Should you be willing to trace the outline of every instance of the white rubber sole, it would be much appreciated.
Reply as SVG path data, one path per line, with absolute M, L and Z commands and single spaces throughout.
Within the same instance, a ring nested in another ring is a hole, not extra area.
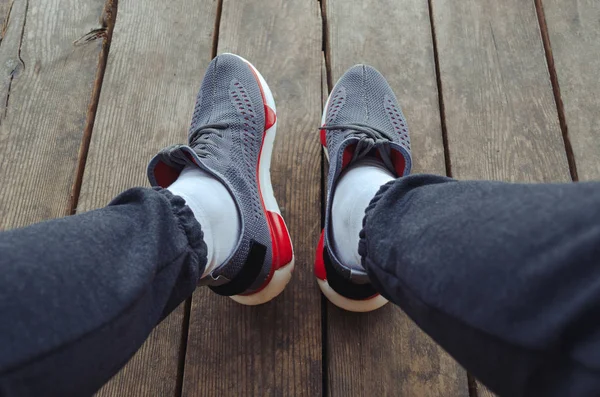
M 253 306 L 254 305 L 259 305 L 270 301 L 279 295 L 285 288 L 291 279 L 295 264 L 295 258 L 290 263 L 282 267 L 275 271 L 269 283 L 263 289 L 256 293 L 249 295 L 236 295 L 229 297 L 240 304 Z
M 316 279 L 322 292 L 332 304 L 347 311 L 356 312 L 368 312 L 376 310 L 388 303 L 387 299 L 380 295 L 378 295 L 370 299 L 364 300 L 352 300 L 341 295 L 330 287 L 327 280 Z M 324 126 L 326 122 L 327 111 L 332 94 L 336 88 L 334 87 L 326 102 L 322 113 L 321 126 Z M 329 154 L 326 146 L 322 146 L 322 147 L 328 163 L 329 161 Z
M 322 292 L 332 304 L 347 311 L 356 312 L 368 312 L 376 310 L 388 303 L 388 300 L 380 295 L 378 295 L 370 299 L 364 300 L 353 300 L 342 296 L 332 289 L 326 280 L 317 279 L 318 284 Z
M 274 195 L 273 187 L 271 181 L 270 168 L 273 148 L 276 135 L 277 118 L 274 125 L 266 131 L 260 156 L 259 173 L 259 185 L 265 208 L 266 211 L 270 211 L 282 215 Z M 236 295 L 229 297 L 239 303 L 245 305 L 259 305 L 267 302 L 273 299 L 283 291 L 289 282 L 291 278 L 295 264 L 295 256 L 292 254 L 292 260 L 275 271 L 269 283 L 261 290 L 254 294 L 248 295 Z M 269 87 L 264 78 L 256 68 L 247 60 L 235 54 L 226 53 L 232 55 L 244 61 L 254 72 L 258 78 L 261 87 L 265 97 L 266 105 L 272 109 L 276 114 L 276 106 L 272 92 Z

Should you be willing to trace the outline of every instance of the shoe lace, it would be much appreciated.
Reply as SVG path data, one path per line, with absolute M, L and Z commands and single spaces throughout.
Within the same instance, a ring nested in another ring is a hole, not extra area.
M 391 156 L 391 149 L 389 143 L 393 142 L 392 136 L 388 133 L 372 126 L 360 123 L 351 123 L 347 124 L 326 125 L 320 128 L 327 130 L 343 130 L 346 138 L 352 136 L 359 138 L 352 158 L 350 164 L 368 155 L 371 150 L 375 148 L 379 149 L 382 161 L 387 168 L 393 171 L 395 170 Z
M 216 137 L 223 138 L 223 131 L 229 127 L 229 123 L 222 122 L 220 123 L 215 123 L 203 125 L 192 132 L 189 137 L 189 144 L 194 150 L 200 158 L 205 158 L 211 153 L 208 150 L 209 146 L 217 145 L 214 139 Z

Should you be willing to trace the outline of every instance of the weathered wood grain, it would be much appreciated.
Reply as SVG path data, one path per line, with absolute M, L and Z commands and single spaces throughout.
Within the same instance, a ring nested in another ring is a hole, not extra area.
M 147 161 L 160 149 L 168 145 L 185 141 L 197 92 L 204 70 L 211 58 L 213 35 L 217 5 L 217 0 L 183 0 L 174 2 L 151 0 L 142 2 L 124 1 L 120 3 L 86 166 L 79 201 L 78 211 L 84 211 L 105 205 L 117 194 L 130 187 L 149 185 L 145 178 Z M 178 392 L 178 372 L 180 358 L 184 309 L 180 307 L 156 328 L 145 345 L 123 370 L 98 393 L 103 396 L 175 396 Z
M 390 0 L 376 2 L 360 3 L 337 0 L 327 0 L 325 14 L 329 33 L 327 47 L 333 84 L 350 67 L 358 63 L 367 63 L 378 69 L 387 79 L 397 95 L 410 126 L 415 172 L 446 174 L 432 38 L 427 2 L 417 1 L 403 2 L 402 8 Z M 379 310 L 368 314 L 356 314 L 345 312 L 329 304 L 327 321 L 328 391 L 330 396 L 468 396 L 467 376 L 460 366 L 419 329 L 400 309 L 390 304 Z
M 77 170 L 80 145 L 87 125 L 88 111 L 95 101 L 94 92 L 104 40 L 100 39 L 81 46 L 74 46 L 72 42 L 93 29 L 100 28 L 106 1 L 94 0 L 83 2 L 68 0 L 49 2 L 36 2 L 24 0 L 0 1 L 0 12 L 3 23 L 0 33 L 0 178 L 2 185 L 0 192 L 0 229 L 17 227 L 69 214 L 70 197 Z
M 317 130 L 320 116 L 321 23 L 317 1 L 303 1 L 273 0 L 269 2 L 224 0 L 220 27 L 218 51 L 236 53 L 252 62 L 263 74 L 275 96 L 278 118 L 278 128 L 271 169 L 274 190 L 294 243 L 297 270 L 286 290 L 272 302 L 256 307 L 243 307 L 226 298 L 217 296 L 206 290 L 198 290 L 193 297 L 183 388 L 183 396 L 317 396 L 322 394 L 322 381 L 320 297 L 312 271 L 314 248 L 318 240 L 320 221 L 320 153 Z
M 600 80 L 597 75 L 600 70 L 600 7 L 597 1 L 591 0 L 567 1 L 543 0 L 543 6 L 555 68 L 558 79 L 566 123 L 577 169 L 579 180 L 591 180 L 600 178 L 600 119 Z
M 528 182 L 570 181 L 568 166 L 535 9 L 533 2 L 510 0 L 499 2 L 488 0 L 470 0 L 459 2 L 432 0 L 437 42 L 451 166 L 453 176 L 462 179 L 485 179 Z

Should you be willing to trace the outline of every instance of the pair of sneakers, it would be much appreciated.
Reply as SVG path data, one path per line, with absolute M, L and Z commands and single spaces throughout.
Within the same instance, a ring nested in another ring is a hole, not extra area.
M 212 61 L 205 75 L 196 103 L 187 145 L 174 145 L 163 150 L 149 163 L 148 174 L 151 185 L 166 188 L 174 182 L 185 167 L 194 166 L 213 176 L 225 186 L 235 201 L 241 224 L 240 238 L 229 258 L 202 279 L 201 284 L 207 285 L 218 294 L 228 296 L 242 304 L 253 305 L 265 303 L 281 293 L 291 278 L 294 267 L 294 256 L 291 239 L 274 195 L 270 177 L 270 166 L 277 124 L 277 114 L 273 96 L 264 78 L 252 64 L 237 55 L 223 53 Z M 315 263 L 315 274 L 322 292 L 335 305 L 350 311 L 368 311 L 377 309 L 387 302 L 371 285 L 366 271 L 361 265 L 341 263 L 333 247 L 331 211 L 336 184 L 345 168 L 359 160 L 370 157 L 378 161 L 396 177 L 407 175 L 411 168 L 410 146 L 406 122 L 391 88 L 381 74 L 372 67 L 357 65 L 348 70 L 335 85 L 325 107 L 320 132 L 320 139 L 329 160 L 329 170 L 325 226 L 318 244 Z

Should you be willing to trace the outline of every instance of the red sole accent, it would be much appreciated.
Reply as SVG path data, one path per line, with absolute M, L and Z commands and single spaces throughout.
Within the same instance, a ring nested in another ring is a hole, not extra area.
M 270 211 L 266 211 L 267 218 L 272 244 L 272 267 L 269 275 L 265 282 L 256 290 L 249 293 L 240 295 L 251 295 L 259 292 L 267 286 L 271 280 L 275 272 L 282 267 L 290 263 L 293 258 L 293 250 L 291 240 L 287 228 L 283 219 L 280 214 Z
M 317 278 L 323 281 L 327 281 L 327 275 L 325 267 L 324 259 L 323 254 L 324 256 L 324 229 L 323 229 L 317 246 L 315 260 L 315 264 L 314 271 Z M 381 294 L 378 293 L 366 298 L 362 300 L 369 300 L 375 298 Z
M 326 131 L 325 129 L 321 129 L 320 132 L 320 141 L 323 147 L 327 147 L 326 136 Z
M 269 129 L 275 124 L 277 119 L 275 111 L 265 104 L 264 106 L 265 114 L 265 131 Z M 263 100 L 264 102 L 264 98 L 263 96 Z
M 293 253 L 291 240 L 287 228 L 283 219 L 279 214 L 266 210 L 260 187 L 260 160 L 262 156 L 262 151 L 264 147 L 264 141 L 267 130 L 275 124 L 277 119 L 274 110 L 269 107 L 266 103 L 266 98 L 259 78 L 252 66 L 248 65 L 258 84 L 263 102 L 265 113 L 265 123 L 260 152 L 256 170 L 257 179 L 259 184 L 259 194 L 263 211 L 265 212 L 269 229 L 272 246 L 272 267 L 269 275 L 263 284 L 256 290 L 248 294 L 240 294 L 243 295 L 251 295 L 259 292 L 267 286 L 271 280 L 275 271 L 281 267 L 291 262 L 293 258 Z
M 267 218 L 273 234 L 274 235 L 273 244 L 273 253 L 274 261 L 273 266 L 275 271 L 291 262 L 293 258 L 293 251 L 290 237 L 287 228 L 283 219 L 279 214 L 271 211 L 267 211 Z
M 270 108 L 267 104 L 266 98 L 259 77 L 252 67 L 249 64 L 248 66 L 250 70 L 254 76 L 257 83 L 259 87 L 261 95 L 263 102 L 265 114 L 265 122 L 264 133 L 270 128 L 276 123 L 276 114 L 274 110 Z M 264 139 L 264 135 L 263 133 L 263 141 Z M 262 146 L 261 151 L 262 153 Z
M 317 278 L 322 280 L 326 280 L 327 278 L 323 256 L 324 244 L 324 230 L 323 230 L 320 237 L 319 242 L 317 246 L 315 261 L 315 266 L 314 270 Z

